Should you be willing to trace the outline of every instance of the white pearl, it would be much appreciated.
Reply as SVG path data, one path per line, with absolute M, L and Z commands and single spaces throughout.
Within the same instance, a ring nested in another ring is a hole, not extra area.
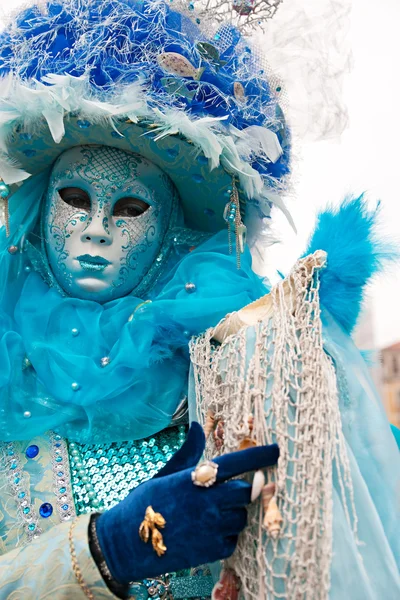
M 23 414 L 24 418 L 30 418 L 31 416 L 31 412 L 29 411 L 25 411 Z

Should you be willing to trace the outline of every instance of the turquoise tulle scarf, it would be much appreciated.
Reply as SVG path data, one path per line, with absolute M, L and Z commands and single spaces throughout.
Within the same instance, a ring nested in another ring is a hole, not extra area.
M 163 277 L 145 298 L 128 296 L 103 305 L 61 295 L 55 287 L 50 287 L 37 272 L 32 272 L 24 250 L 11 255 L 7 249 L 13 245 L 21 247 L 25 238 L 31 240 L 40 215 L 40 199 L 47 185 L 48 171 L 29 180 L 12 198 L 11 238 L 6 238 L 4 228 L 0 234 L 0 439 L 5 440 L 27 439 L 54 428 L 67 437 L 84 442 L 133 440 L 149 436 L 166 427 L 187 389 L 189 364 L 188 345 L 190 337 L 215 324 L 230 311 L 237 310 L 266 292 L 265 284 L 251 271 L 251 257 L 248 249 L 243 255 L 241 270 L 237 269 L 235 255 L 229 255 L 226 232 L 221 232 L 192 251 L 174 255 L 165 266 Z

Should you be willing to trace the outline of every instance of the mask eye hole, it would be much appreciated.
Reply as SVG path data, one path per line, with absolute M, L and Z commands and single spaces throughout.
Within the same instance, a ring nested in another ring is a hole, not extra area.
M 83 210 L 89 213 L 91 206 L 91 202 L 90 197 L 87 192 L 86 192 L 80 188 L 74 187 L 69 187 L 58 190 L 58 192 L 62 200 L 66 203 L 74 208 Z
M 137 198 L 133 197 L 125 197 L 118 200 L 115 204 L 113 210 L 113 216 L 115 217 L 134 218 L 139 216 L 146 212 L 150 207 L 147 203 Z

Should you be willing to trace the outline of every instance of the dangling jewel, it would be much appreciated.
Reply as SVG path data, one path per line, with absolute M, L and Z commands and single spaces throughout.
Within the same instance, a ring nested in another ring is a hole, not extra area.
M 10 233 L 9 218 L 9 206 L 8 199 L 10 192 L 10 188 L 4 182 L 0 177 L 0 195 L 2 206 L 2 220 L 4 221 L 6 232 L 6 237 L 9 237 Z
M 228 202 L 229 208 L 225 207 L 224 216 L 228 222 L 228 229 L 229 249 L 230 253 L 232 252 L 231 245 L 231 228 L 234 226 L 236 245 L 237 268 L 240 269 L 241 264 L 240 255 L 244 252 L 246 241 L 246 234 L 247 230 L 242 220 L 240 210 L 240 203 L 239 196 L 235 180 L 233 177 L 232 182 L 232 190 L 229 203 Z
M 244 251 L 246 242 L 247 234 L 247 227 L 242 223 L 238 226 L 237 231 L 237 236 L 239 241 L 239 245 L 240 251 L 242 254 Z

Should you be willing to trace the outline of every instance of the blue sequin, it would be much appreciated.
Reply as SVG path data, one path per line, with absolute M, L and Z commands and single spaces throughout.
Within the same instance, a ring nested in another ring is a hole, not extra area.
M 90 127 L 90 122 L 86 120 L 78 120 L 77 123 L 78 127 L 82 129 L 86 129 Z
M 32 459 L 36 457 L 39 453 L 39 447 L 36 445 L 30 445 L 26 450 L 26 457 Z
M 51 504 L 49 503 L 43 503 L 40 507 L 39 509 L 39 513 L 41 517 L 45 518 L 49 518 L 52 514 L 53 512 L 53 508 Z

